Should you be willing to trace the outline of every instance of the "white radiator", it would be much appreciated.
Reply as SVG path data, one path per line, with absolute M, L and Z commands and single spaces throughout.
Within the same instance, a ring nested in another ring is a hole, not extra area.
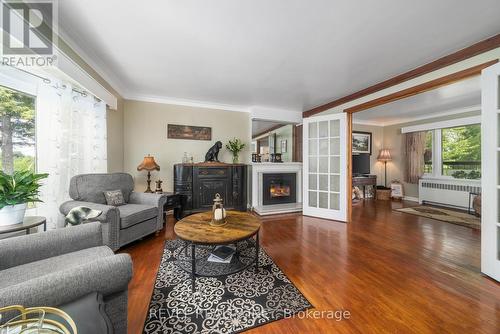
M 469 205 L 469 192 L 477 193 L 481 192 L 481 185 L 480 181 L 470 180 L 462 180 L 452 179 L 448 180 L 438 179 L 421 179 L 419 182 L 419 203 L 431 203 L 467 209 Z

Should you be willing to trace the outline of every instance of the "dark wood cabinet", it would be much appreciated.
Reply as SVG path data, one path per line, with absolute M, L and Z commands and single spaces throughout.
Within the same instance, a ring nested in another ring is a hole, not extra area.
M 202 163 L 196 164 L 176 164 L 174 167 L 174 192 L 183 195 L 183 203 L 184 213 L 189 214 L 195 212 L 210 210 L 216 193 L 220 194 L 224 201 L 224 206 L 229 209 L 245 211 L 247 206 L 246 199 L 246 174 L 247 166 L 243 164 Z

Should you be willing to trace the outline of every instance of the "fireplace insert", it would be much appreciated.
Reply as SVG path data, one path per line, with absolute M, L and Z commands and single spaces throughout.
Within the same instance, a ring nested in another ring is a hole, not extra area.
M 263 205 L 270 205 L 292 203 L 296 203 L 296 173 L 264 173 L 263 176 Z

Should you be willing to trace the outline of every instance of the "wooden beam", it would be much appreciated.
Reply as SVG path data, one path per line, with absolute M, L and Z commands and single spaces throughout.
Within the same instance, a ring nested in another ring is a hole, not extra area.
M 425 83 L 383 96 L 367 102 L 345 109 L 344 112 L 353 113 L 361 111 L 392 102 L 409 97 L 444 86 L 475 76 L 480 75 L 482 70 L 498 62 L 498 60 L 493 60 L 488 62 L 436 79 Z
M 440 69 L 467 59 L 480 54 L 494 49 L 500 47 L 500 33 L 494 36 L 446 56 L 440 58 L 434 61 L 399 75 L 391 78 L 359 91 L 340 98 L 325 104 L 303 112 L 303 117 L 309 117 L 329 109 L 357 99 L 412 79 Z

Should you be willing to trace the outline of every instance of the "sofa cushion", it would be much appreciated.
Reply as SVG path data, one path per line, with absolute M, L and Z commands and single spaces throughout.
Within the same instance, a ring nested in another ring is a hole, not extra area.
M 133 180 L 131 175 L 126 173 L 106 173 L 104 174 L 83 174 L 77 175 L 71 178 L 69 192 L 70 196 L 73 200 L 103 204 L 106 204 L 106 200 L 104 195 L 104 191 L 115 190 L 119 189 L 122 190 L 123 196 L 126 203 L 129 201 L 129 197 L 134 188 Z
M 6 269 L 0 272 L 0 289 L 23 282 L 55 272 L 82 265 L 88 263 L 93 262 L 95 259 L 114 255 L 113 251 L 108 246 L 99 246 L 65 254 L 37 261 Z
M 137 204 L 127 204 L 117 207 L 120 213 L 120 224 L 122 229 L 126 228 L 150 219 L 158 217 L 158 207 L 151 206 L 147 205 Z

